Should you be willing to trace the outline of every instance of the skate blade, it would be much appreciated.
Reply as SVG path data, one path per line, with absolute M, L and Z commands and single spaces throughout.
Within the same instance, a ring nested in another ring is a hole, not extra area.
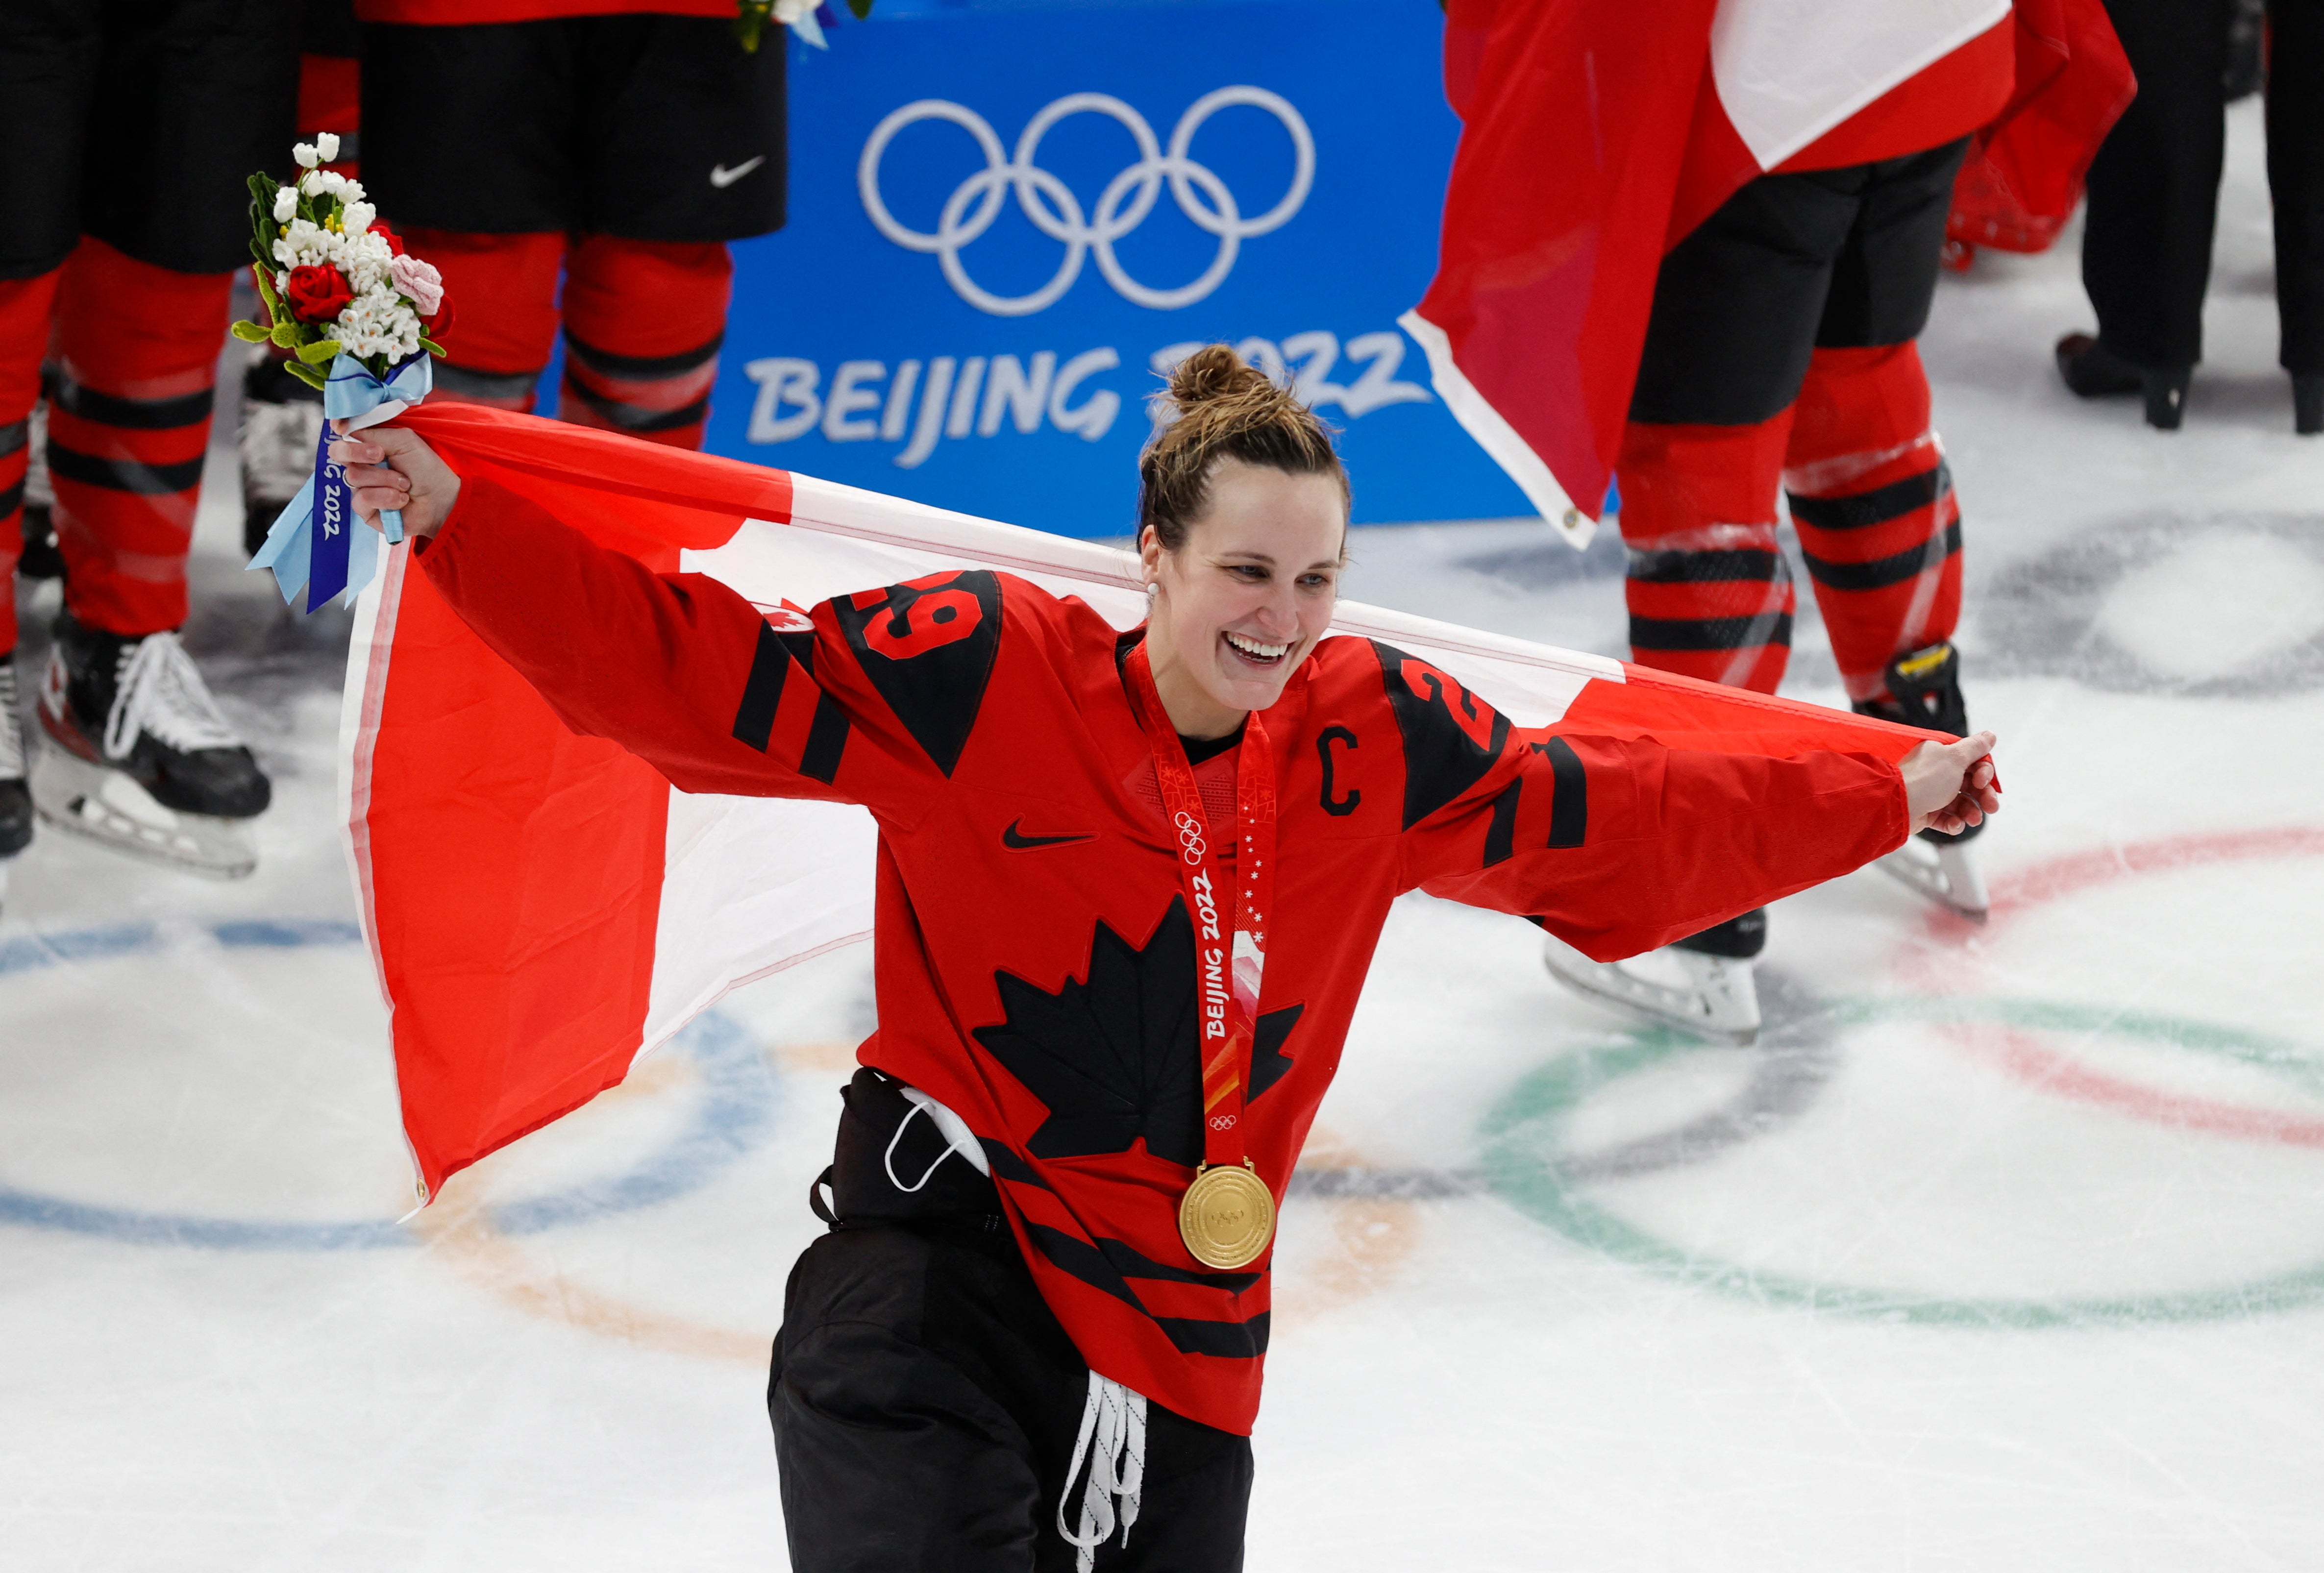
M 55 828 L 133 857 L 207 878 L 234 879 L 250 876 L 256 868 L 256 849 L 249 821 L 177 812 L 161 806 L 124 773 L 97 767 L 51 745 L 41 750 L 32 763 L 27 782 L 39 816 Z
M 1954 914 L 1980 924 L 1987 920 L 1990 900 L 1973 851 L 1965 844 L 1932 844 L 1914 837 L 1896 851 L 1879 859 L 1877 866 L 1891 877 Z
M 1750 963 L 1676 951 L 1671 952 L 1689 976 L 1692 987 L 1677 987 L 1639 975 L 1619 963 L 1599 962 L 1552 936 L 1546 939 L 1544 961 L 1554 977 L 1576 991 L 1713 1042 L 1748 1046 L 1756 1042 L 1762 1024 Z

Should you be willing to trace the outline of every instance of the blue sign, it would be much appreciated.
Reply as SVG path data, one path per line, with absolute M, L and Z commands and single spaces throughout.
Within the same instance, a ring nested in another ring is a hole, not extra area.
M 1524 496 L 1462 430 L 1431 389 L 1423 352 L 1395 326 L 1433 276 L 1443 188 L 1460 128 L 1441 93 L 1441 10 L 1425 0 L 881 0 L 870 22 L 831 28 L 827 52 L 790 44 L 791 205 L 786 230 L 735 247 L 736 285 L 707 442 L 714 452 L 1076 537 L 1130 534 L 1136 516 L 1136 455 L 1151 432 L 1148 400 L 1176 358 L 1219 340 L 1289 382 L 1341 432 L 1360 521 L 1524 515 Z

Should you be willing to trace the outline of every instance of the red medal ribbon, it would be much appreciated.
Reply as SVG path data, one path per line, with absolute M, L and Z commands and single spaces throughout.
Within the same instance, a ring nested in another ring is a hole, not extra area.
M 1266 925 L 1274 873 L 1277 804 L 1271 748 L 1259 713 L 1248 713 L 1237 769 L 1238 822 L 1223 829 L 1237 839 L 1234 888 L 1229 891 L 1193 768 L 1160 699 L 1143 641 L 1125 659 L 1135 713 L 1150 746 L 1164 801 L 1180 845 L 1179 869 L 1195 937 L 1198 1053 L 1202 1068 L 1205 1165 L 1244 1164 L 1243 1114 L 1248 1093 L 1265 952 Z

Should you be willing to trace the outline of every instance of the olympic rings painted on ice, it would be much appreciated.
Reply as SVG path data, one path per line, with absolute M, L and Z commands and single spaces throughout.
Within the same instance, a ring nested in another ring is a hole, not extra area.
M 858 187 L 865 211 L 882 235 L 908 250 L 936 255 L 945 276 L 960 298 L 992 316 L 1026 316 L 1046 309 L 1072 288 L 1086 258 L 1093 253 L 1101 273 L 1122 299 L 1155 309 L 1176 309 L 1204 299 L 1226 279 L 1244 240 L 1272 232 L 1298 213 L 1312 188 L 1315 159 L 1313 134 L 1296 109 L 1281 96 L 1254 86 L 1231 86 L 1206 94 L 1184 112 L 1164 149 L 1145 117 L 1118 97 L 1100 93 L 1074 93 L 1047 105 L 1028 122 L 1010 155 L 989 122 L 966 106 L 943 99 L 920 99 L 891 112 L 872 131 L 859 159 Z M 905 128 L 929 119 L 957 124 L 975 140 L 987 166 L 961 182 L 943 204 L 935 233 L 914 230 L 895 218 L 881 196 L 879 174 L 889 143 Z M 1217 111 L 1234 106 L 1254 106 L 1275 115 L 1291 139 L 1296 161 L 1289 188 L 1271 208 L 1247 219 L 1225 180 L 1187 154 L 1194 136 Z M 992 294 L 971 279 L 960 253 L 991 229 L 1012 190 L 1025 216 L 1046 235 L 1065 244 L 1065 256 L 1048 281 L 1029 294 L 1010 297 Z M 1166 181 L 1181 212 L 1219 243 L 1211 264 L 1194 281 L 1175 289 L 1152 289 L 1131 276 L 1114 253 L 1113 245 L 1137 229 L 1152 212 Z M 1085 113 L 1109 116 L 1128 130 L 1140 156 L 1109 181 L 1088 216 L 1067 184 L 1035 161 L 1044 137 L 1062 120 Z
M 623 1170 L 549 1194 L 493 1204 L 483 1210 L 493 1228 L 506 1236 L 535 1235 L 640 1210 L 698 1191 L 758 1145 L 770 1127 L 778 1096 L 774 1076 L 750 1035 L 732 1019 L 713 1011 L 696 1019 L 672 1044 L 694 1069 L 701 1082 L 700 1102 L 690 1118 L 665 1142 Z M 0 1183 L 0 1224 L 91 1235 L 126 1244 L 243 1251 L 318 1252 L 407 1247 L 423 1243 L 414 1229 L 387 1219 L 308 1220 L 222 1218 L 101 1206 Z M 0 944 L 0 979 L 67 961 L 104 961 L 152 953 L 167 948 L 168 936 L 154 924 L 16 937 Z M 199 926 L 225 949 L 271 949 L 358 944 L 362 935 L 353 924 L 301 920 L 235 920 Z
M 2288 1311 L 2324 1302 L 2324 1260 L 2236 1283 L 2145 1294 L 2034 1298 L 1968 1297 L 1820 1281 L 1729 1262 L 1647 1231 L 1591 1196 L 1563 1157 L 1564 1128 L 1588 1096 L 1609 1084 L 1684 1054 L 1722 1052 L 1674 1030 L 1646 1028 L 1626 1034 L 1609 1050 L 1563 1058 L 1520 1081 L 1489 1114 L 1483 1128 L 1485 1176 L 1489 1186 L 1527 1215 L 1589 1249 L 1684 1285 L 1767 1305 L 1895 1322 L 2031 1329 L 2163 1322 L 2188 1323 Z M 1844 1026 L 1904 1018 L 1942 1026 L 1989 1023 L 2026 1030 L 2109 1034 L 2220 1054 L 2310 1081 L 2319 1055 L 2310 1047 L 2209 1023 L 2124 1012 L 2113 1007 L 1984 998 L 1870 998 L 1829 1002 L 1832 1018 Z

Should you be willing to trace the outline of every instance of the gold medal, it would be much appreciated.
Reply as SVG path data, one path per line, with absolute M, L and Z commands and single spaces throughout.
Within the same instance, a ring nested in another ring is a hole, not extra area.
M 1202 1167 L 1182 1200 L 1178 1219 L 1182 1236 L 1191 1254 L 1206 1266 L 1224 1270 L 1244 1267 L 1262 1255 L 1270 1241 L 1274 1225 L 1274 1203 L 1270 1191 L 1247 1160 L 1240 1166 L 1221 1165 Z

